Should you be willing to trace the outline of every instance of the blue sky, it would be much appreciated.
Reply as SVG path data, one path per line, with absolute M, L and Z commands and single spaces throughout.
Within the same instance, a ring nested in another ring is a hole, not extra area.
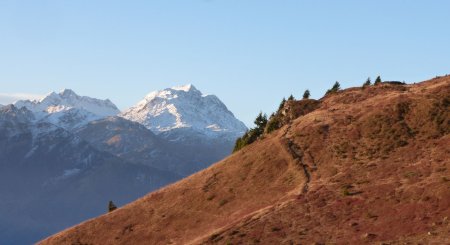
M 368 76 L 374 78 L 380 74 L 383 79 L 417 82 L 450 72 L 450 1 L 403 1 L 397 0 L 357 1 L 197 0 L 123 1 L 65 0 L 47 0 L 14 1 L 0 0 L 0 104 L 19 97 L 30 97 L 69 88 L 82 95 L 110 99 L 122 109 L 131 106 L 151 91 L 181 84 L 191 83 L 205 93 L 216 94 L 236 116 L 250 126 L 258 111 L 273 112 L 284 95 L 300 97 L 305 89 L 311 89 L 312 97 L 319 98 L 337 79 L 343 88 L 361 85 Z

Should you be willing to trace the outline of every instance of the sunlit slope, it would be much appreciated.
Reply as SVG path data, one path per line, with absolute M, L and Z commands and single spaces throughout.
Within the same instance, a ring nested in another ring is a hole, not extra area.
M 148 195 L 116 211 L 78 225 L 44 240 L 42 244 L 182 244 L 190 243 L 247 244 L 259 243 L 263 244 L 336 243 L 362 243 L 415 241 L 440 242 L 449 236 L 450 198 L 450 77 L 443 77 L 413 85 L 383 84 L 363 88 L 352 88 L 325 96 L 316 109 L 291 121 L 286 125 L 209 168 L 172 185 Z

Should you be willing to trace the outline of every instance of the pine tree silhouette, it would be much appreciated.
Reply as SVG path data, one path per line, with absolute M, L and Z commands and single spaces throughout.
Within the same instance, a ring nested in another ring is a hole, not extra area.
M 380 77 L 381 76 L 378 76 L 375 81 L 374 84 L 375 85 L 380 84 L 382 81 Z
M 308 89 L 306 90 L 305 91 L 303 95 L 303 99 L 309 99 L 310 95 L 310 91 Z
M 370 76 L 369 79 L 368 77 L 366 81 L 363 85 L 363 87 L 370 86 L 371 84 Z
M 117 210 L 117 206 L 111 201 L 109 201 L 108 208 L 108 212 L 111 212 L 115 210 L 116 208 Z

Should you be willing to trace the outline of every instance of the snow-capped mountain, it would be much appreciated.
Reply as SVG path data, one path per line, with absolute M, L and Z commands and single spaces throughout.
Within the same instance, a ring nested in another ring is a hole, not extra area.
M 234 138 L 243 134 L 247 128 L 243 123 L 234 117 L 233 113 L 229 111 L 225 105 L 214 95 L 204 95 L 192 85 L 187 85 L 169 88 L 159 91 L 152 92 L 148 95 L 136 105 L 120 114 L 121 116 L 132 121 L 139 122 L 157 134 L 176 129 L 189 129 L 208 136 L 213 136 L 221 137 L 226 136 Z
M 118 109 L 109 99 L 103 100 L 78 95 L 73 91 L 69 89 L 66 89 L 59 93 L 53 92 L 41 99 L 32 101 L 28 100 L 21 100 L 14 103 L 17 108 L 25 107 L 34 113 L 37 120 L 46 121 L 57 125 L 67 129 L 71 129 L 85 124 L 89 122 L 109 116 L 117 115 L 120 111 Z

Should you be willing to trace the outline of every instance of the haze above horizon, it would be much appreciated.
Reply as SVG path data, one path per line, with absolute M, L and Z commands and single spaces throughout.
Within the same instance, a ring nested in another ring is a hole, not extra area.
M 122 110 L 135 104 L 151 91 L 191 83 L 204 93 L 217 95 L 237 117 L 249 126 L 259 111 L 269 113 L 275 110 L 282 98 L 291 95 L 300 98 L 305 89 L 310 89 L 313 98 L 320 98 L 337 79 L 343 88 L 361 85 L 370 76 L 373 80 L 378 74 L 385 80 L 399 80 L 411 83 L 450 73 L 450 34 L 448 30 L 450 2 L 446 1 L 319 1 L 240 1 L 201 0 L 147 1 L 10 1 L 0 1 L 0 104 L 20 98 L 32 98 L 69 87 L 78 94 L 103 99 L 108 98 Z

